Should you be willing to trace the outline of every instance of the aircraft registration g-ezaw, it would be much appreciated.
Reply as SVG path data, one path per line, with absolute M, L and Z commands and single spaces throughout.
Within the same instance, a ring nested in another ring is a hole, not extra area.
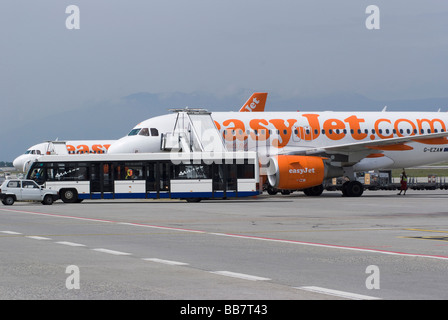
M 323 180 L 331 178 L 344 176 L 350 179 L 341 187 L 344 196 L 362 196 L 363 186 L 355 180 L 355 172 L 383 169 L 400 168 L 436 163 L 448 159 L 448 113 L 430 112 L 327 112 L 213 112 L 211 115 L 229 150 L 242 150 L 257 151 L 261 164 L 268 179 L 270 188 L 289 190 L 303 190 L 306 195 L 320 195 L 323 190 Z M 110 146 L 108 153 L 160 152 L 161 144 L 160 137 L 148 137 L 136 135 L 143 128 L 155 128 L 162 133 L 172 132 L 177 114 L 168 114 L 143 121 L 132 129 L 129 135 L 118 140 Z
M 30 164 L 41 155 L 50 154 L 87 154 L 85 153 L 99 154 L 106 153 L 109 147 L 116 140 L 72 140 L 70 141 L 66 141 L 66 147 L 67 151 L 60 149 L 59 150 L 55 149 L 56 142 L 45 142 L 34 145 L 28 148 L 26 152 L 13 160 L 13 165 L 16 170 L 26 172 Z M 266 101 L 267 97 L 267 93 L 261 92 L 254 92 L 238 111 L 243 112 L 260 112 L 264 111 Z M 139 131 L 137 135 L 146 137 L 153 136 L 158 137 L 159 134 L 157 129 L 147 127 Z M 134 130 L 133 133 L 137 134 Z

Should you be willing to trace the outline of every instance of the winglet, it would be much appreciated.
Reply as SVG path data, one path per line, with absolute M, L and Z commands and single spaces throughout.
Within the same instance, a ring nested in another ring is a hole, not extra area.
M 257 92 L 252 94 L 252 95 L 241 108 L 238 112 L 263 112 L 265 108 L 265 105 L 267 97 L 267 93 L 263 93 Z

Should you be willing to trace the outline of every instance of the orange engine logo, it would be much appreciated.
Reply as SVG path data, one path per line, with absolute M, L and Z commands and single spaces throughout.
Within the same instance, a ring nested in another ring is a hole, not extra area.
M 268 171 L 268 178 L 270 185 L 276 188 L 289 190 L 304 189 L 322 184 L 325 173 L 325 166 L 322 158 L 319 157 L 309 156 L 279 155 L 270 159 Z

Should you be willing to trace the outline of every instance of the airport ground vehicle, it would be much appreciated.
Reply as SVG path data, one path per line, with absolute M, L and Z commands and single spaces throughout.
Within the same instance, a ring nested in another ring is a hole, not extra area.
M 197 202 L 203 199 L 223 199 L 233 197 L 245 197 L 259 194 L 257 187 L 259 176 L 258 158 L 256 152 L 232 152 L 214 153 L 194 152 L 188 153 L 167 152 L 163 153 L 130 154 L 70 155 L 49 155 L 38 158 L 31 166 L 26 177 L 35 181 L 40 185 L 44 185 L 50 189 L 58 191 L 63 202 L 68 203 L 80 202 L 86 199 L 150 199 L 171 198 L 184 199 L 190 202 Z
M 13 179 L 11 180 L 5 180 L 0 187 L 0 199 L 4 205 L 12 205 L 16 201 L 39 201 L 46 205 L 50 205 L 59 198 L 57 190 L 44 189 L 46 188 L 39 186 L 36 182 L 32 180 L 27 180 Z

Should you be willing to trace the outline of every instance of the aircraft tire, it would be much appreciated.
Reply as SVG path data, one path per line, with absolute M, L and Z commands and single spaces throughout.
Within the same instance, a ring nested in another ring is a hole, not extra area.
M 356 181 L 349 181 L 345 183 L 344 184 L 342 190 L 344 196 L 344 185 L 345 187 L 345 195 L 349 197 L 360 197 L 363 193 L 364 189 L 363 185 L 360 182 Z
M 324 190 L 323 185 L 320 185 L 316 186 L 309 188 L 303 190 L 304 194 L 308 196 L 320 196 L 322 194 Z
M 274 188 L 273 187 L 269 185 L 267 188 L 267 191 L 269 195 L 276 195 L 278 193 L 278 189 Z

